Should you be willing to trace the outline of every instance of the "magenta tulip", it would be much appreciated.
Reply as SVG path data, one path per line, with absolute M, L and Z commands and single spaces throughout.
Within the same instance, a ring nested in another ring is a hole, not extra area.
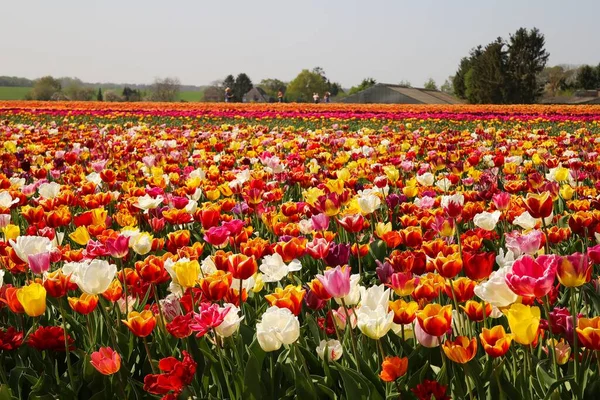
M 43 252 L 37 254 L 29 255 L 27 256 L 30 269 L 35 274 L 41 274 L 49 270 L 50 264 L 50 256 L 51 256 L 50 252 Z
M 556 255 L 542 255 L 535 259 L 528 255 L 526 255 L 514 262 L 513 267 L 511 272 L 507 273 L 505 279 L 508 286 L 515 294 L 526 297 L 533 296 L 539 298 L 543 297 L 549 293 L 552 288 L 556 278 L 557 268 L 561 261 L 561 257 Z
M 114 239 L 108 239 L 106 242 L 106 247 L 110 255 L 115 258 L 124 258 L 128 254 L 129 248 L 129 240 L 130 238 L 126 236 L 121 235 Z

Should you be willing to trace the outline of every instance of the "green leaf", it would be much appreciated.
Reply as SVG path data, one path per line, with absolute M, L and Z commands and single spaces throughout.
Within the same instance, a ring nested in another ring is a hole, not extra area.
M 546 395 L 543 400 L 547 400 L 550 399 L 556 389 L 558 389 L 562 384 L 571 380 L 574 379 L 574 375 L 567 375 L 557 380 L 551 385 L 550 386 Z
M 1 385 L 0 386 L 0 399 L 7 399 L 5 400 L 11 399 L 13 398 L 12 391 L 8 384 L 3 384 Z
M 362 375 L 371 382 L 379 394 L 383 397 L 385 397 L 385 388 L 381 380 L 378 375 L 374 373 L 370 366 L 359 356 L 360 369 Z
M 250 352 L 250 356 L 246 365 L 244 376 L 244 398 L 251 399 L 261 399 L 261 375 L 260 377 L 261 370 L 261 366 L 254 355 Z

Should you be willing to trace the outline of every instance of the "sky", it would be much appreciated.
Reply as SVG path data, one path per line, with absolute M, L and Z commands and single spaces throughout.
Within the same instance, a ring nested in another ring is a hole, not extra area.
M 301 70 L 321 66 L 328 78 L 349 88 L 368 76 L 385 83 L 408 81 L 417 88 L 432 77 L 439 85 L 456 71 L 460 59 L 478 44 L 485 45 L 499 36 L 506 38 L 520 27 L 538 27 L 546 39 L 546 48 L 550 54 L 549 64 L 598 64 L 600 60 L 600 38 L 597 19 L 600 12 L 600 0 L 579 0 L 573 3 L 559 0 L 436 0 L 395 1 L 313 0 L 228 0 L 209 1 L 199 0 L 104 0 L 100 1 L 62 0 L 1 0 L 2 20 L 0 24 L 0 75 L 20 76 L 32 79 L 46 75 L 77 77 L 88 82 L 151 83 L 155 78 L 178 77 L 183 84 L 204 85 L 230 74 L 247 73 L 255 84 L 268 77 L 290 82 Z

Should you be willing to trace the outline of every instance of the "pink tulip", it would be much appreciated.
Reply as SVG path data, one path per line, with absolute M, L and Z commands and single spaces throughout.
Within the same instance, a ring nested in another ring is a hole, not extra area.
M 541 298 L 548 294 L 552 288 L 556 278 L 557 268 L 561 261 L 561 257 L 556 255 L 542 255 L 535 259 L 528 255 L 526 255 L 514 262 L 513 267 L 511 272 L 507 273 L 505 280 L 510 289 L 516 294 L 520 296 Z
M 342 298 L 349 294 L 350 290 L 350 274 L 351 272 L 349 267 L 343 267 L 338 266 L 335 268 L 326 270 L 323 275 L 317 275 L 317 279 L 322 283 L 326 291 L 334 298 Z
M 129 242 L 130 238 L 126 236 L 121 235 L 114 239 L 108 239 L 106 242 L 106 247 L 110 255 L 114 258 L 124 258 L 128 254 L 129 248 Z
M 204 237 L 204 241 L 214 246 L 220 246 L 224 245 L 227 241 L 231 233 L 227 227 L 223 226 L 217 227 L 212 227 L 205 232 Z
M 111 375 L 119 371 L 121 364 L 121 357 L 112 348 L 108 347 L 101 347 L 98 351 L 91 354 L 91 358 L 90 362 L 94 368 L 104 375 Z
M 29 264 L 31 271 L 35 274 L 41 274 L 49 270 L 50 264 L 50 252 L 44 252 L 36 254 L 30 255 L 27 256 Z
M 600 264 L 600 244 L 597 245 L 592 247 L 588 247 L 587 252 L 588 256 L 593 263 L 596 264 Z
M 506 245 L 507 249 L 512 251 L 516 256 L 523 254 L 533 255 L 541 248 L 543 235 L 541 231 L 537 230 L 533 230 L 526 234 L 523 234 L 517 231 L 514 231 L 505 235 Z
M 505 192 L 500 192 L 493 195 L 492 200 L 496 208 L 497 209 L 502 211 L 508 209 L 511 197 L 509 193 Z
M 198 332 L 196 336 L 201 337 L 203 336 L 212 329 L 219 326 L 224 320 L 226 316 L 231 309 L 230 307 L 219 307 L 219 305 L 215 303 L 213 304 L 201 303 L 199 312 L 193 314 L 193 319 L 189 327 L 194 331 Z
M 313 229 L 317 231 L 324 231 L 328 229 L 329 224 L 330 220 L 328 216 L 326 214 L 322 213 L 321 214 L 315 215 L 311 217 L 311 221 L 313 226 Z
M 425 347 L 430 348 L 438 347 L 440 345 L 440 341 L 438 337 L 429 334 L 424 331 L 421 327 L 419 323 L 414 323 L 414 333 L 415 337 L 419 344 Z

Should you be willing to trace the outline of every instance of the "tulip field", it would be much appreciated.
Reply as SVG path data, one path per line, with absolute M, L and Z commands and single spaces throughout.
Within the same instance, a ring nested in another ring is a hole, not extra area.
M 504 106 L 285 104 L 207 104 L 35 102 L 0 102 L 0 399 L 532 399 L 600 399 L 600 106 Z

